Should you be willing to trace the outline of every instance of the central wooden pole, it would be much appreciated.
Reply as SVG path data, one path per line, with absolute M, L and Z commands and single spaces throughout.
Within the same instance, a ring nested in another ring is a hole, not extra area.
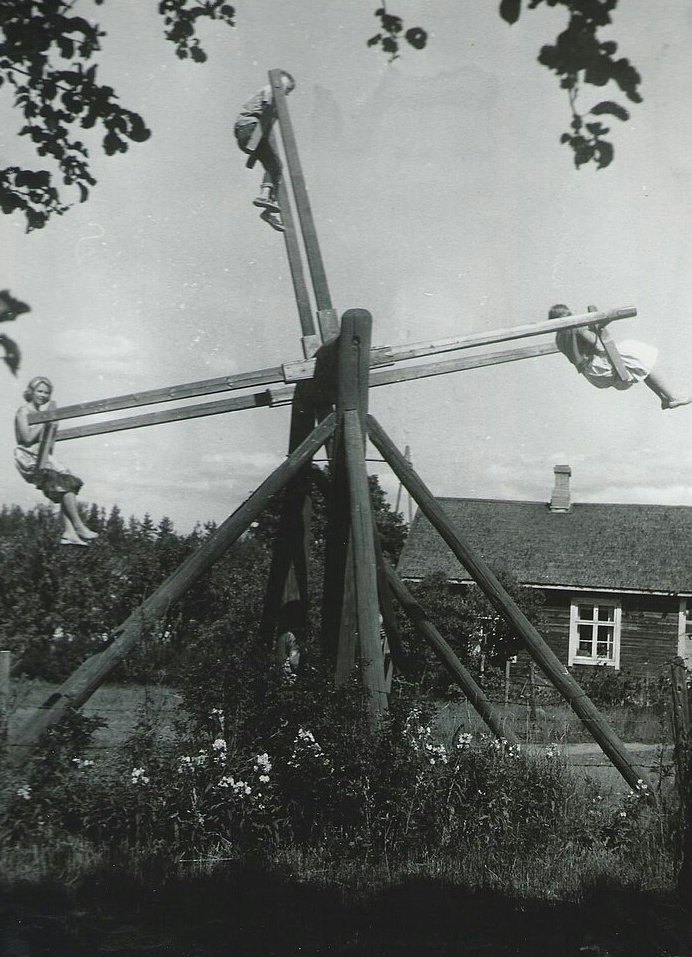
M 376 550 L 374 540 L 373 520 L 365 458 L 365 424 L 368 400 L 369 360 L 372 320 L 369 313 L 363 310 L 348 310 L 342 318 L 337 363 L 338 390 L 337 395 L 337 429 L 341 439 L 347 478 L 354 591 L 344 587 L 342 621 L 356 622 L 362 681 L 367 697 L 368 719 L 374 728 L 388 708 L 382 648 L 380 634 Z M 351 613 L 347 606 L 352 599 L 355 605 L 355 614 Z M 340 644 L 349 638 L 341 632 Z M 350 566 L 346 560 L 346 573 Z

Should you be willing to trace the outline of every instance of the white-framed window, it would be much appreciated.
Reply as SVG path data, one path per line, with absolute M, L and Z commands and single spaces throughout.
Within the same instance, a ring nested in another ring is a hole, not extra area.
M 580 596 L 572 599 L 570 610 L 569 655 L 568 664 L 604 665 L 619 669 L 620 664 L 621 602 L 616 598 Z
M 678 639 L 678 655 L 687 661 L 689 667 L 692 660 L 692 598 L 682 598 L 680 601 L 679 616 Z

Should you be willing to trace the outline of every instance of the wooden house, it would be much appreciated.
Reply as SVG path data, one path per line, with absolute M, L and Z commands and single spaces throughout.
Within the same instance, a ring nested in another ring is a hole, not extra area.
M 437 499 L 465 540 L 477 551 L 496 574 L 509 573 L 524 586 L 540 590 L 546 598 L 540 632 L 561 660 L 573 667 L 603 665 L 636 675 L 657 674 L 678 654 L 692 667 L 692 507 L 684 506 L 572 503 L 569 466 L 555 466 L 555 482 L 550 502 L 457 498 Z M 403 580 L 416 581 L 436 572 L 443 574 L 452 587 L 467 587 L 473 580 L 420 512 L 416 513 L 397 568 Z

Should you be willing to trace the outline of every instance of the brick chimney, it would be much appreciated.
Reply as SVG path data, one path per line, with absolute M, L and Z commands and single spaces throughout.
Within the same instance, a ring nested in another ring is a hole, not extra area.
M 568 465 L 558 465 L 554 466 L 555 484 L 552 493 L 549 507 L 551 512 L 558 513 L 562 513 L 570 511 L 571 507 L 570 488 L 571 467 Z

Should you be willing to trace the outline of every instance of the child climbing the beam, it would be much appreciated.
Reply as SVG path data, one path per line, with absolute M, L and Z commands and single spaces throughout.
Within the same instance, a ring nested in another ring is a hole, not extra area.
M 274 99 L 271 85 L 266 85 L 244 104 L 234 126 L 234 133 L 239 147 L 244 153 L 255 156 L 263 166 L 264 173 L 259 196 L 253 201 L 254 205 L 262 209 L 260 217 L 274 229 L 281 232 L 285 231 L 281 218 L 280 206 L 277 201 L 277 189 L 281 173 L 281 161 L 271 143 L 267 123 L 274 108 Z M 287 96 L 295 87 L 295 81 L 289 73 L 282 71 L 281 80 L 284 92 Z M 261 139 L 254 149 L 251 144 L 258 124 L 262 125 Z
M 59 505 L 63 522 L 61 544 L 83 546 L 98 538 L 98 534 L 84 524 L 78 512 L 76 497 L 84 482 L 55 460 L 49 448 L 41 466 L 39 458 L 44 424 L 30 425 L 28 419 L 29 413 L 54 407 L 51 398 L 54 386 L 46 376 L 37 376 L 30 380 L 24 393 L 25 404 L 18 409 L 15 416 L 15 433 L 17 445 L 14 452 L 15 465 L 24 480 L 39 489 L 51 501 Z
M 692 397 L 682 396 L 672 390 L 655 369 L 658 356 L 658 348 L 635 340 L 624 340 L 616 345 L 626 373 L 623 378 L 618 375 L 601 340 L 598 329 L 594 326 L 559 330 L 556 335 L 556 345 L 578 371 L 596 388 L 615 388 L 619 390 L 627 389 L 641 380 L 660 398 L 662 409 L 672 409 L 692 403 Z M 556 304 L 550 308 L 548 318 L 555 319 L 571 316 L 572 312 L 565 304 Z

